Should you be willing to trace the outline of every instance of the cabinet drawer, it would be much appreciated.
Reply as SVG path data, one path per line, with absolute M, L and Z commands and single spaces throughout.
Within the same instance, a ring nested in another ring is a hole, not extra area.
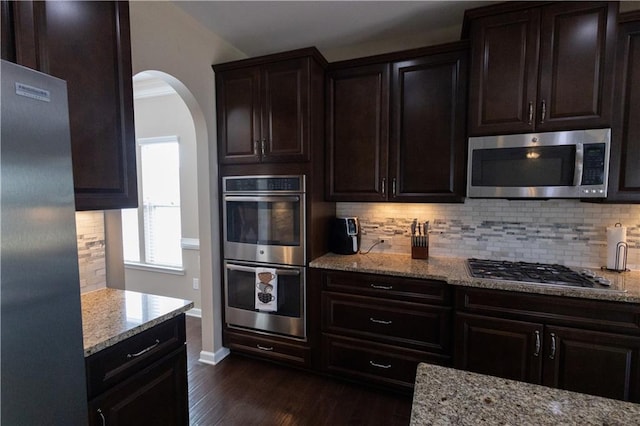
M 325 334 L 322 339 L 323 359 L 323 367 L 327 372 L 364 380 L 379 384 L 389 385 L 402 388 L 412 388 L 415 381 L 416 369 L 419 362 L 426 362 L 441 365 L 450 365 L 450 357 L 425 353 L 382 344 L 376 344 L 360 340 L 341 337 Z
M 183 344 L 181 347 L 95 398 L 89 401 L 89 426 L 120 425 L 188 426 L 189 422 L 187 378 L 187 363 L 186 348 Z
M 183 314 L 164 322 L 90 356 L 85 361 L 86 365 L 88 397 L 91 398 L 99 394 L 164 356 L 170 352 L 184 345 L 186 340 L 185 331 L 185 316 Z
M 547 324 L 577 326 L 602 331 L 640 335 L 640 305 L 625 303 L 565 297 L 480 289 L 458 289 L 456 295 L 456 306 L 458 310 L 478 314 L 491 315 L 521 320 L 541 321 Z
M 425 350 L 441 353 L 446 353 L 450 352 L 451 308 L 396 301 L 382 300 L 374 298 L 323 292 L 322 298 L 323 322 L 323 331 L 341 334 L 350 334 L 356 337 L 368 338 L 411 347 L 420 350 Z
M 305 366 L 310 366 L 311 362 L 311 358 L 310 349 L 302 344 L 290 343 L 282 341 L 276 338 L 272 338 L 253 335 L 232 331 L 225 331 L 224 338 L 224 343 L 229 349 L 264 358 L 292 365 Z
M 390 299 L 413 301 L 440 305 L 449 303 L 451 299 L 451 290 L 445 282 L 431 280 L 422 280 L 381 275 L 344 272 L 323 271 L 323 288 L 330 291 L 382 297 Z

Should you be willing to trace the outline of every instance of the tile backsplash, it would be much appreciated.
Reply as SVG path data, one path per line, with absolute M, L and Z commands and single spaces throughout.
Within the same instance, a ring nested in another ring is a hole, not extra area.
M 104 211 L 87 211 L 85 212 L 76 212 L 76 223 L 80 284 L 81 293 L 106 288 L 105 234 L 104 225 Z
M 599 267 L 606 264 L 606 227 L 620 223 L 627 228 L 628 259 L 626 267 L 636 270 L 640 269 L 640 205 L 608 205 L 585 203 L 575 200 L 527 200 L 467 199 L 464 204 L 341 203 L 337 203 L 337 216 L 358 216 L 361 224 L 361 248 L 363 252 L 368 250 L 379 237 L 386 241 L 374 247 L 371 252 L 410 253 L 410 228 L 413 218 L 417 218 L 419 223 L 430 220 L 430 241 L 429 252 L 430 256 L 471 257 L 563 264 L 586 267 Z

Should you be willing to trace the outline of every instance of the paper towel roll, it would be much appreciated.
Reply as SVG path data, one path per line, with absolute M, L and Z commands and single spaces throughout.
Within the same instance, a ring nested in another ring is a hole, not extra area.
M 626 248 L 621 249 L 619 253 L 619 257 L 616 264 L 616 256 L 618 252 L 618 243 L 626 241 L 627 228 L 623 226 L 606 227 L 607 239 L 607 268 L 614 270 L 624 270 L 625 264 Z

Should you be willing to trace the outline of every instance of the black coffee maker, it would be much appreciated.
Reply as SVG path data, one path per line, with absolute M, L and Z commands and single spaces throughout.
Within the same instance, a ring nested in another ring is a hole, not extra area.
M 332 253 L 349 255 L 358 253 L 360 246 L 360 231 L 358 219 L 357 217 L 339 217 L 333 219 L 331 224 L 330 241 L 330 249 Z

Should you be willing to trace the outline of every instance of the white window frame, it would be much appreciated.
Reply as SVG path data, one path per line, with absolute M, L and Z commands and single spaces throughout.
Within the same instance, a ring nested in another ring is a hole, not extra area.
M 178 275 L 185 275 L 184 263 L 182 267 L 176 267 L 152 264 L 145 262 L 146 256 L 146 248 L 144 232 L 144 216 L 143 199 L 142 174 L 139 167 L 137 170 L 138 202 L 137 214 L 138 220 L 138 234 L 140 261 L 138 262 L 124 260 L 125 268 Z M 180 139 L 178 135 L 171 135 L 167 136 L 140 138 L 136 138 L 136 156 L 139 164 L 141 157 L 141 147 L 144 145 L 175 142 L 180 146 Z M 183 248 L 181 243 L 181 249 Z

